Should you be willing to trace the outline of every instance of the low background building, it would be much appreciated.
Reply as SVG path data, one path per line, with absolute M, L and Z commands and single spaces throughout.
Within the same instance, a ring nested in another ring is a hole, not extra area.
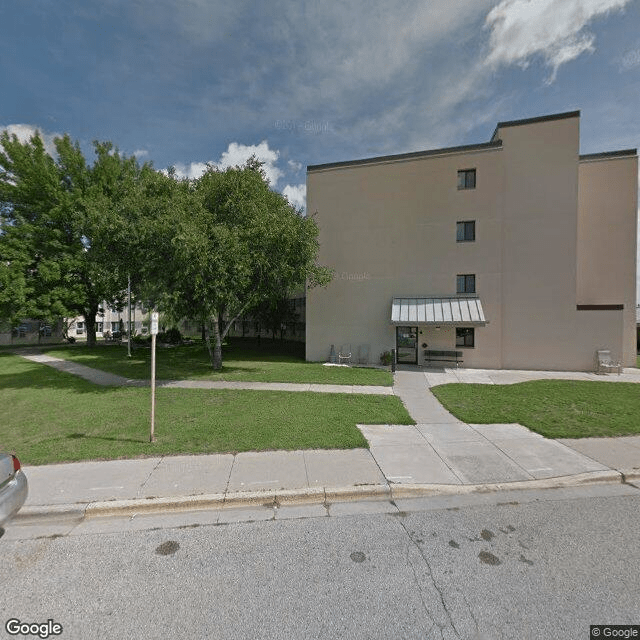
M 23 345 L 57 343 L 63 341 L 63 324 L 62 320 L 50 323 L 45 323 L 35 320 L 27 319 L 14 326 L 6 323 L 0 327 L 0 345 Z

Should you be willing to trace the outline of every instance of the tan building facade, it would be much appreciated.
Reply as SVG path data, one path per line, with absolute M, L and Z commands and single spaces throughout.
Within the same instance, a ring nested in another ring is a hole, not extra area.
M 430 365 L 435 351 L 459 352 L 465 367 L 523 369 L 594 370 L 597 350 L 606 349 L 626 366 L 635 366 L 636 255 L 638 166 L 636 149 L 589 155 L 579 155 L 579 111 L 498 124 L 491 141 L 482 144 L 307 167 L 307 211 L 316 214 L 320 232 L 320 262 L 334 269 L 334 280 L 326 287 L 307 291 L 306 359 L 325 362 L 332 350 L 350 349 L 355 358 L 377 363 L 382 352 L 398 349 L 399 361 Z

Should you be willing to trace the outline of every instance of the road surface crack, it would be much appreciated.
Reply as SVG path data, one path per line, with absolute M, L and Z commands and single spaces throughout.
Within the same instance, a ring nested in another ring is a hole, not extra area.
M 413 538 L 402 520 L 397 520 L 405 532 L 411 544 L 416 548 L 426 567 L 432 584 L 439 597 L 443 609 L 448 619 L 451 628 L 458 638 L 461 638 L 445 600 L 443 592 L 436 580 L 428 559 L 423 550 Z M 410 563 L 417 582 L 418 580 L 413 563 Z M 443 627 L 436 622 L 443 638 Z M 410 545 L 407 548 L 407 561 L 409 561 L 409 553 Z M 422 596 L 422 592 L 418 583 L 420 593 L 424 605 L 424 600 Z

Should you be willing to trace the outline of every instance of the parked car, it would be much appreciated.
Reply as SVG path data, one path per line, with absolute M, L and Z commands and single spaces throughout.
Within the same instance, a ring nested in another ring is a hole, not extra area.
M 28 493 L 28 485 L 26 477 L 16 456 L 10 454 L 0 453 L 0 527 L 14 515 L 23 505 L 26 500 Z

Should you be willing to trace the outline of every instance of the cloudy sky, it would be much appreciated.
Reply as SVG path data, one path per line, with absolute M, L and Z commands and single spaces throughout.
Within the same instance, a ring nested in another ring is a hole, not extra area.
M 0 10 L 0 126 L 24 136 L 37 127 L 46 137 L 67 132 L 91 154 L 91 140 L 110 140 L 122 150 L 163 169 L 173 164 L 183 175 L 198 176 L 209 161 L 222 166 L 240 163 L 253 153 L 264 161 L 272 185 L 297 205 L 305 205 L 305 165 L 487 141 L 497 122 L 581 109 L 582 153 L 637 147 L 640 142 L 640 0 L 271 0 L 267 1 L 225 0 L 3 0 Z

